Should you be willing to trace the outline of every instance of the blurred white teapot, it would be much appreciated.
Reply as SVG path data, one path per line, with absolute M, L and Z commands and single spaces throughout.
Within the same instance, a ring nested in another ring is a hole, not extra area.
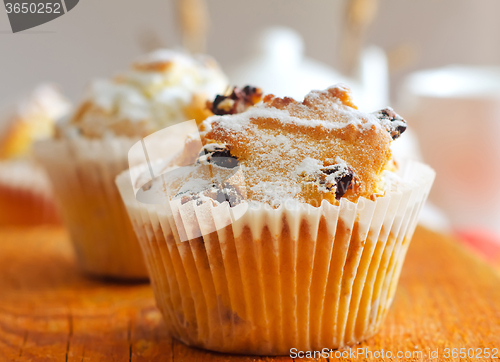
M 379 48 L 371 47 L 364 50 L 360 64 L 358 79 L 348 78 L 326 65 L 304 56 L 304 43 L 300 35 L 291 29 L 284 27 L 273 27 L 264 31 L 259 37 L 253 56 L 248 60 L 229 71 L 230 80 L 235 85 L 251 84 L 262 88 L 265 93 L 271 93 L 281 97 L 288 95 L 300 101 L 311 89 L 323 89 L 338 83 L 344 83 L 352 89 L 355 103 L 362 109 L 368 111 L 372 111 L 388 106 L 389 87 L 387 61 L 385 53 Z

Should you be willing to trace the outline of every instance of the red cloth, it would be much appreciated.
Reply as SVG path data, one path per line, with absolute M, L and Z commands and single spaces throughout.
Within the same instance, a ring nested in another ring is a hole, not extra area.
M 499 265 L 500 261 L 500 235 L 492 232 L 481 229 L 468 229 L 466 230 L 459 230 L 456 232 L 457 234 L 465 244 L 469 246 L 475 250 L 489 261 Z

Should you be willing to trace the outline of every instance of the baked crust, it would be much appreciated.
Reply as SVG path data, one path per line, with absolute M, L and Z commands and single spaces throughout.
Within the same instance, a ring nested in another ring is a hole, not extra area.
M 238 159 L 245 179 L 248 199 L 267 202 L 275 205 L 281 199 L 289 197 L 318 207 L 323 199 L 336 203 L 338 199 L 338 185 L 329 189 L 321 180 L 321 170 L 341 163 L 353 172 L 354 178 L 350 185 L 341 185 L 346 188 L 342 196 L 353 202 L 360 197 L 368 197 L 377 192 L 382 172 L 388 165 L 391 158 L 390 144 L 392 140 L 390 135 L 374 114 L 359 112 L 352 101 L 349 88 L 342 86 L 335 86 L 323 91 L 311 91 L 301 103 L 289 97 L 281 98 L 270 95 L 266 96 L 262 104 L 241 114 L 209 118 L 210 129 L 204 136 L 205 142 L 225 145 L 233 156 Z M 300 164 L 309 162 L 301 169 Z M 317 169 L 312 167 L 316 163 Z
M 110 79 L 97 80 L 91 84 L 87 97 L 80 105 L 68 124 L 61 124 L 57 135 L 62 138 L 67 133 L 72 134 L 76 133 L 88 138 L 102 138 L 111 135 L 133 138 L 142 138 L 171 125 L 192 119 L 200 123 L 212 114 L 206 107 L 207 100 L 226 89 L 227 79 L 214 60 L 205 56 L 192 57 L 184 53 L 166 50 L 158 50 L 139 59 L 126 71 Z

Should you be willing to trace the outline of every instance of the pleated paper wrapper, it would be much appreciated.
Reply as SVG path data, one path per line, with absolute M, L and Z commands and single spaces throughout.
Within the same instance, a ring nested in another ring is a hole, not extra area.
M 320 350 L 324 348 L 338 348 L 355 344 L 375 334 L 383 321 L 391 304 L 408 247 L 417 223 L 419 212 L 429 193 L 435 172 L 427 166 L 416 162 L 406 162 L 400 173 L 404 181 L 396 191 L 389 191 L 374 201 L 362 198 L 355 204 L 343 198 L 337 207 L 325 201 L 319 206 L 282 206 L 276 209 L 255 202 L 243 203 L 231 208 L 227 201 L 215 207 L 205 203 L 197 207 L 193 201 L 181 205 L 179 201 L 160 204 L 148 204 L 137 201 L 130 176 L 141 172 L 124 172 L 116 179 L 143 251 L 157 302 L 172 335 L 188 345 L 221 352 L 262 355 L 289 355 L 291 347 L 300 350 Z
M 43 169 L 30 160 L 10 160 L 10 161 L 0 161 L 0 226 L 22 226 L 45 225 L 56 225 L 60 224 L 60 219 L 56 207 L 49 180 Z
M 35 144 L 36 157 L 45 167 L 53 185 L 54 192 L 60 205 L 63 220 L 70 233 L 79 265 L 83 271 L 94 276 L 121 279 L 147 279 L 148 275 L 137 238 L 134 232 L 122 200 L 114 181 L 117 175 L 128 168 L 128 151 L 135 141 L 127 138 L 90 139 L 76 137 L 71 139 L 51 140 Z

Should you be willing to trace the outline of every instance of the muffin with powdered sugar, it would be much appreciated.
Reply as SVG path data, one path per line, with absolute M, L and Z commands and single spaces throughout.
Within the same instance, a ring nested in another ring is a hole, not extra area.
M 223 352 L 265 355 L 288 355 L 292 347 L 298 350 L 320 350 L 353 345 L 373 335 L 379 328 L 391 303 L 406 251 L 416 224 L 417 216 L 433 182 L 434 172 L 427 166 L 413 162 L 397 165 L 392 158 L 390 144 L 406 130 L 406 122 L 390 108 L 369 114 L 356 109 L 346 86 L 335 86 L 322 91 L 311 91 L 302 102 L 266 95 L 261 103 L 247 102 L 259 89 L 249 87 L 218 98 L 212 105 L 216 114 L 201 123 L 200 149 L 192 151 L 192 165 L 182 165 L 171 159 L 161 176 L 147 183 L 147 192 L 157 196 L 155 205 L 144 203 L 135 191 L 144 187 L 144 178 L 131 179 L 128 172 L 118 176 L 117 182 L 145 254 L 158 304 L 173 336 L 190 345 Z

